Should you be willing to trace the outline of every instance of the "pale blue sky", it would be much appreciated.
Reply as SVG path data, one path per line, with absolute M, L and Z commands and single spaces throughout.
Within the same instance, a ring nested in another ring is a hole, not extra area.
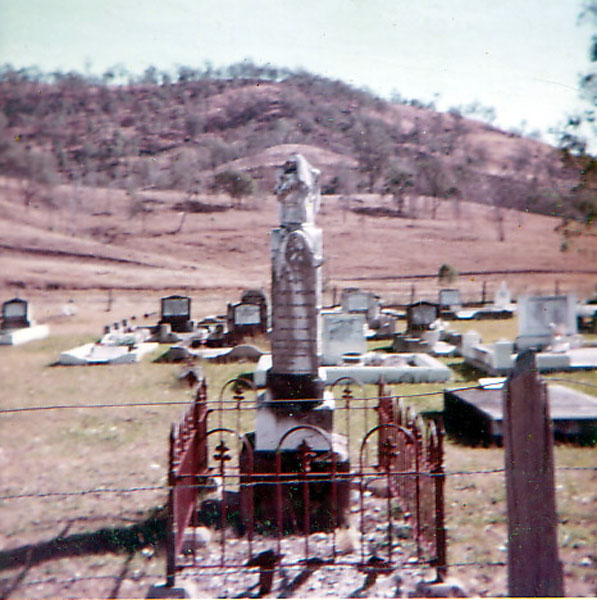
M 17 67 L 36 65 L 45 71 L 73 69 L 84 72 L 87 64 L 97 74 L 120 62 L 133 72 L 142 72 L 149 64 L 165 70 L 181 65 L 202 67 L 207 60 L 217 67 L 250 58 L 259 65 L 269 62 L 277 66 L 298 67 L 359 86 L 366 86 L 379 95 L 388 96 L 395 90 L 405 97 L 428 101 L 439 93 L 438 107 L 443 110 L 477 100 L 497 110 L 496 124 L 506 129 L 527 122 L 527 130 L 546 130 L 562 121 L 578 104 L 578 74 L 587 70 L 590 29 L 576 24 L 583 3 L 579 0 L 414 0 L 5 0 L 0 0 L 0 63 L 8 62 Z

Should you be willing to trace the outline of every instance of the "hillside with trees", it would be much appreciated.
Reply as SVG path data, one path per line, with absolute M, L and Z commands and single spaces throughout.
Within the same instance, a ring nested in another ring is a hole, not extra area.
M 124 74 L 109 70 L 100 78 L 72 73 L 43 74 L 31 69 L 16 70 L 4 65 L 0 73 L 0 174 L 19 180 L 24 207 L 37 203 L 51 207 L 61 200 L 55 190 L 60 184 L 126 190 L 133 214 L 143 214 L 144 190 L 179 190 L 192 203 L 202 192 L 227 191 L 239 206 L 244 197 L 260 189 L 271 191 L 273 168 L 289 150 L 298 150 L 323 167 L 323 194 L 386 194 L 394 200 L 390 211 L 399 216 L 414 216 L 407 200 L 414 195 L 428 198 L 428 211 L 434 216 L 441 202 L 469 201 L 492 205 L 496 211 L 512 208 L 582 220 L 589 214 L 585 196 L 577 194 L 584 166 L 563 151 L 515 132 L 504 132 L 473 117 L 490 117 L 491 110 L 475 104 L 441 113 L 414 100 L 382 101 L 366 91 L 304 72 L 261 67 L 245 62 L 220 70 L 180 67 L 176 78 L 149 67 L 141 77 L 121 84 L 112 83 Z

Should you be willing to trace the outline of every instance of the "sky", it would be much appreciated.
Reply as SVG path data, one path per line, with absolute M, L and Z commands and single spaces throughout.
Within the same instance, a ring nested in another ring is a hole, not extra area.
M 549 142 L 548 130 L 564 122 L 579 106 L 578 76 L 588 70 L 591 29 L 578 23 L 582 0 L 327 0 L 0 0 L 0 64 L 9 63 L 15 67 L 36 66 L 45 72 L 74 70 L 99 74 L 120 63 L 135 74 L 152 65 L 161 70 L 175 70 L 177 66 L 203 67 L 208 61 L 214 66 L 224 66 L 249 58 L 260 65 L 269 63 L 279 67 L 299 68 L 361 87 L 388 99 L 395 92 L 408 99 L 434 100 L 439 110 L 465 106 L 476 101 L 497 111 L 496 125 L 506 130 L 523 127 L 526 132 L 539 130 Z

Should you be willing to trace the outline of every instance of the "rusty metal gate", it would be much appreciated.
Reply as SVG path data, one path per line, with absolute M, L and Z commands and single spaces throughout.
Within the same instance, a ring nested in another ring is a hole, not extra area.
M 325 565 L 334 568 L 356 568 L 370 579 L 389 573 L 406 561 L 434 567 L 440 581 L 446 573 L 446 542 L 444 518 L 443 429 L 440 423 L 417 416 L 381 382 L 375 393 L 367 398 L 360 383 L 345 377 L 329 388 L 335 397 L 334 430 L 346 438 L 350 459 L 349 470 L 332 460 L 332 469 L 324 473 L 317 467 L 322 456 L 303 443 L 291 468 L 283 464 L 282 439 L 276 451 L 274 472 L 264 472 L 254 454 L 252 435 L 258 402 L 257 391 L 248 380 L 236 379 L 227 382 L 217 399 L 208 401 L 205 381 L 200 382 L 195 399 L 179 425 L 172 427 L 170 445 L 167 562 L 167 585 L 173 585 L 176 573 L 189 568 L 212 577 L 223 572 L 237 589 L 248 569 L 259 568 L 261 593 L 267 592 L 276 568 L 301 568 Z M 321 495 L 332 497 L 332 506 L 348 505 L 347 516 L 333 510 L 321 523 Z M 326 440 L 333 456 L 331 436 L 316 427 L 303 425 L 287 432 L 285 437 L 307 426 Z M 255 504 L 256 495 L 265 499 L 266 511 Z M 294 499 L 289 507 L 288 496 Z

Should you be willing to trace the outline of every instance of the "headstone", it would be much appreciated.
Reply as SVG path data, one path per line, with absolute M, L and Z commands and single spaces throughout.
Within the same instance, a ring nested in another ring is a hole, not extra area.
M 473 349 L 481 343 L 481 337 L 479 333 L 473 330 L 470 330 L 462 334 L 461 338 L 460 347 L 460 353 L 463 357 L 467 358 L 473 356 Z
M 0 326 L 1 330 L 11 330 L 30 327 L 32 322 L 28 301 L 18 298 L 13 299 L 2 303 L 2 320 Z
M 240 342 L 244 336 L 256 335 L 267 332 L 267 302 L 264 294 L 259 290 L 248 290 L 243 293 L 240 302 L 235 304 L 228 304 L 227 313 L 227 323 L 229 343 L 235 344 Z
M 456 289 L 442 289 L 439 293 L 439 303 L 440 309 L 459 310 L 462 308 L 462 302 L 461 297 L 460 290 Z
M 233 345 L 240 343 L 246 336 L 254 336 L 267 331 L 265 308 L 260 305 L 247 302 L 240 302 L 235 304 L 228 304 L 227 313 L 227 325 L 226 344 Z
M 322 313 L 323 323 L 323 348 L 322 365 L 332 365 L 341 364 L 343 355 L 348 354 L 364 354 L 367 349 L 366 337 L 365 332 L 366 326 L 364 314 L 349 314 L 342 312 L 331 311 Z
M 232 322 L 235 327 L 239 326 L 258 325 L 262 325 L 260 306 L 256 304 L 241 302 L 233 306 L 233 317 Z
M 265 379 L 266 390 L 259 396 L 252 456 L 243 448 L 240 460 L 241 473 L 263 473 L 263 483 L 253 483 L 255 513 L 268 522 L 277 522 L 278 514 L 271 486 L 271 475 L 280 469 L 287 481 L 281 488 L 283 512 L 282 519 L 289 529 L 309 527 L 310 531 L 333 528 L 341 525 L 344 520 L 350 494 L 349 478 L 340 483 L 333 483 L 334 473 L 351 471 L 346 440 L 333 432 L 334 397 L 324 393 L 324 384 L 318 376 L 322 355 L 321 298 L 321 267 L 323 258 L 321 230 L 313 223 L 319 204 L 319 173 L 301 155 L 293 155 L 282 167 L 276 191 L 280 204 L 280 225 L 271 232 L 272 279 L 271 290 L 271 365 Z M 307 497 L 297 492 L 291 480 L 310 468 L 311 460 L 321 475 L 318 482 L 307 486 Z M 322 507 L 307 525 L 293 518 L 291 514 L 305 514 L 311 500 Z M 247 488 L 243 487 L 241 478 L 241 507 L 247 505 Z M 338 490 L 334 503 L 332 490 Z
M 429 330 L 431 325 L 439 318 L 439 308 L 437 304 L 424 301 L 420 301 L 409 305 L 406 309 L 407 332 L 411 333 Z
M 283 167 L 276 191 L 280 204 L 280 226 L 272 231 L 271 240 L 272 270 L 272 290 L 271 294 L 272 310 L 272 366 L 267 383 L 273 400 L 304 399 L 321 399 L 323 390 L 318 374 L 321 351 L 321 291 L 322 239 L 321 230 L 314 225 L 314 215 L 319 205 L 319 171 L 312 168 L 301 155 L 294 155 Z
M 504 372 L 512 368 L 514 349 L 514 342 L 507 340 L 499 340 L 494 343 L 493 348 L 494 352 L 493 357 L 494 364 L 493 365 L 494 369 L 501 372 Z
M 243 302 L 262 305 L 267 307 L 267 299 L 263 291 L 254 289 L 246 290 L 242 293 L 241 298 L 241 302 Z
M 342 291 L 341 300 L 341 304 L 343 312 L 348 313 L 362 313 L 366 315 L 368 323 L 379 317 L 380 313 L 380 303 L 379 296 L 369 291 L 364 291 L 357 288 L 346 288 Z
M 191 314 L 191 298 L 179 295 L 172 295 L 161 299 L 161 317 L 158 325 L 166 323 L 170 325 L 172 331 L 179 332 L 187 332 L 192 330 L 192 325 L 190 320 Z
M 505 309 L 510 308 L 512 301 L 511 293 L 505 281 L 502 281 L 499 287 L 496 291 L 494 298 L 494 308 Z
M 519 351 L 529 348 L 537 348 L 542 349 L 550 344 L 555 334 L 562 336 L 573 336 L 577 334 L 576 306 L 577 302 L 574 294 L 555 296 L 521 296 L 518 300 L 518 317 L 519 333 L 516 339 L 516 345 Z

